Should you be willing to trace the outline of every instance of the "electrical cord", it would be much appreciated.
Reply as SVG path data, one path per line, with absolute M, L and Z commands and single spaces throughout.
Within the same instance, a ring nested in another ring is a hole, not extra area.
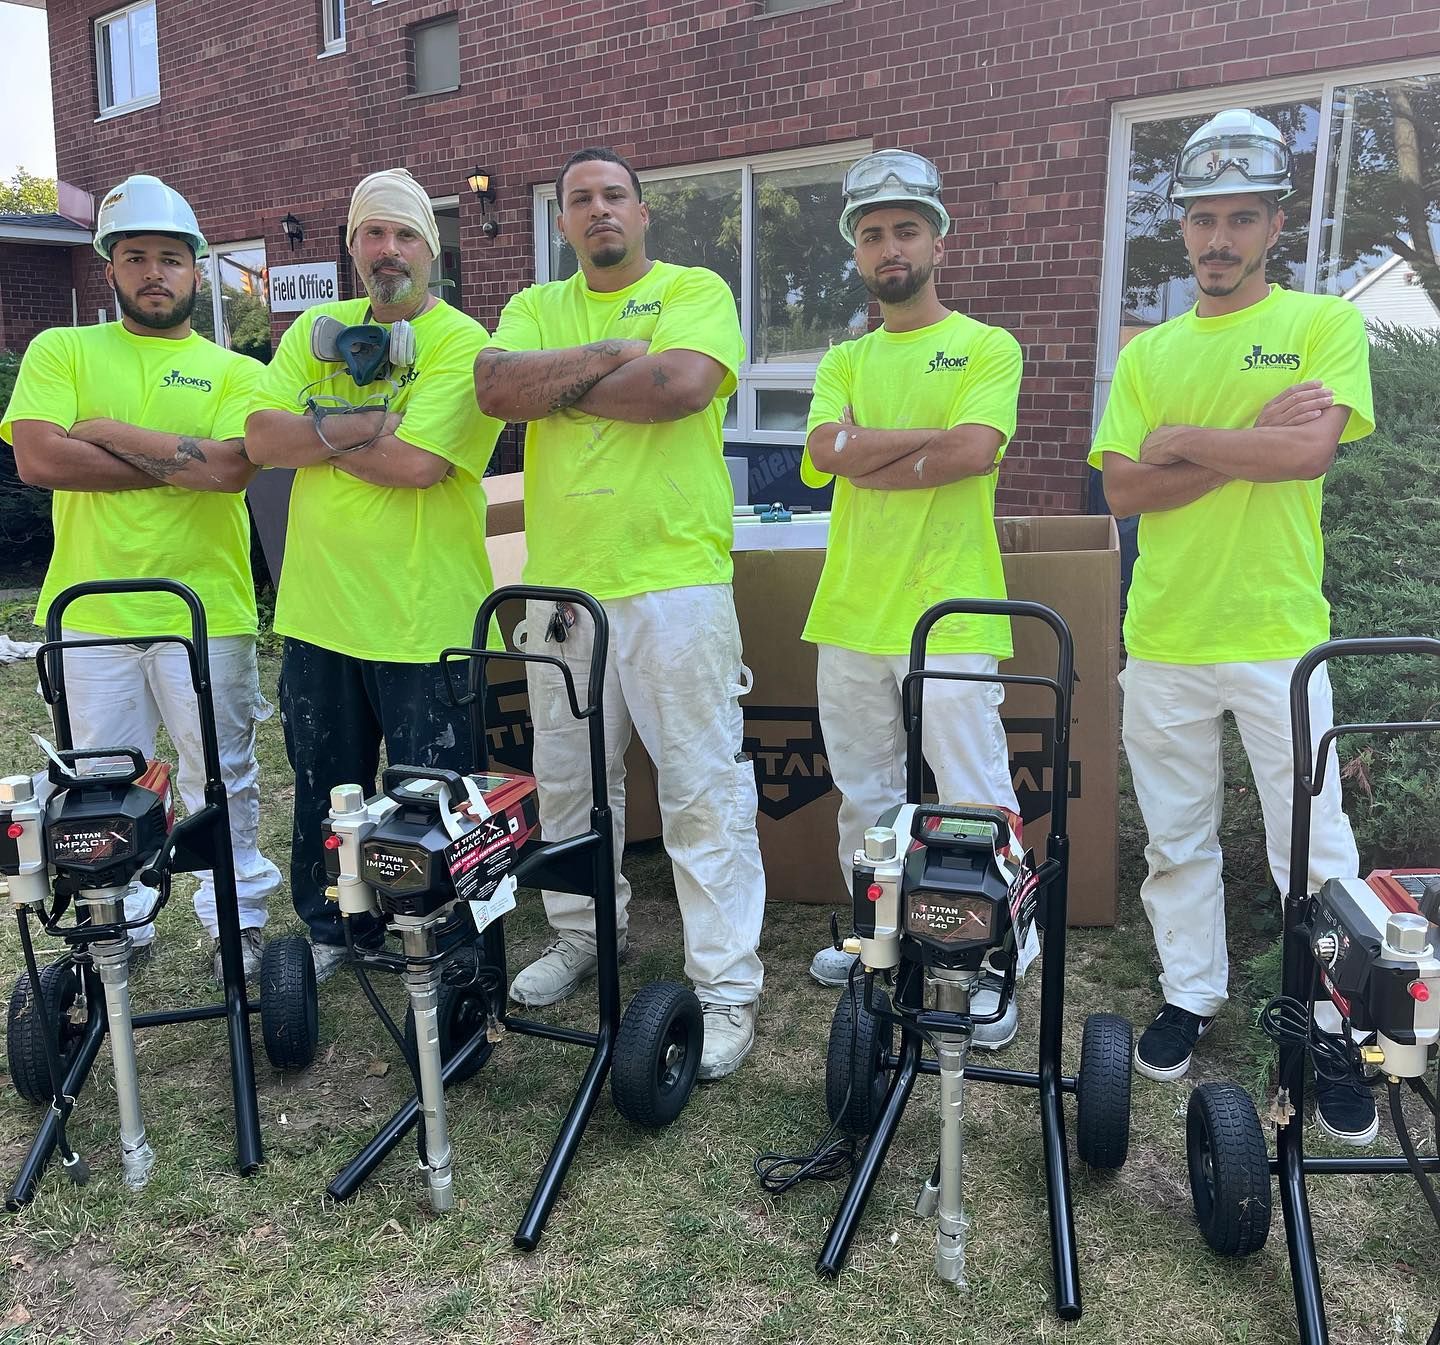
M 1286 995 L 1274 996 L 1260 1011 L 1257 1024 L 1267 1036 L 1278 1044 L 1289 1042 L 1303 1045 L 1310 1052 L 1316 1077 L 1335 1083 L 1357 1080 L 1372 1087 L 1380 1080 L 1367 1078 L 1362 1066 L 1357 1046 L 1348 1034 L 1340 1035 L 1325 1032 L 1314 1023 L 1313 1008 L 1319 981 L 1319 961 L 1314 963 L 1307 1003 Z
M 804 1180 L 833 1181 L 847 1178 L 853 1170 L 856 1155 L 854 1141 L 851 1136 L 835 1137 L 849 1103 L 855 1080 L 853 1055 L 854 1043 L 858 1035 L 859 1013 L 855 982 L 858 963 L 857 959 L 850 966 L 846 984 L 851 1020 L 852 1067 L 848 1074 L 846 1090 L 834 1120 L 811 1151 L 802 1155 L 771 1151 L 759 1153 L 753 1161 L 753 1170 L 763 1190 L 772 1195 L 784 1194 Z

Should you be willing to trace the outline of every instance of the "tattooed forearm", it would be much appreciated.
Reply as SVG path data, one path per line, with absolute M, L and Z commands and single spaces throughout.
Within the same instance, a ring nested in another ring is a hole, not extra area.
M 657 364 L 652 373 L 652 378 L 654 385 L 658 388 L 663 388 L 668 385 L 670 379 L 663 368 Z
M 195 437 L 181 436 L 178 440 L 174 454 L 171 458 L 157 458 L 124 450 L 113 443 L 108 443 L 103 446 L 115 456 L 157 480 L 166 481 L 183 471 L 193 462 L 206 463 L 208 460 Z

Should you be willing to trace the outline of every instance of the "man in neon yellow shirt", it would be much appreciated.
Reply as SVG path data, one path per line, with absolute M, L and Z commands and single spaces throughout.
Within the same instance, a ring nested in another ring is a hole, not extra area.
M 740 697 L 747 684 L 732 593 L 733 496 L 722 452 L 720 424 L 744 353 L 733 296 L 714 272 L 651 260 L 644 249 L 648 213 L 634 169 L 610 149 L 573 154 L 557 180 L 561 228 L 580 265 L 575 277 L 522 291 L 507 305 L 492 343 L 475 364 L 476 397 L 487 413 L 526 423 L 526 583 L 580 587 L 604 602 L 611 629 L 605 700 L 610 798 L 616 834 L 617 922 L 624 947 L 629 887 L 619 872 L 623 816 L 623 756 L 634 727 L 656 764 L 664 835 L 684 925 L 686 967 L 705 1009 L 701 1079 L 732 1073 L 752 1047 L 763 972 L 757 953 L 765 889 L 755 826 L 757 797 L 753 766 L 743 754 Z M 590 805 L 586 727 L 571 717 L 559 677 L 541 667 L 529 677 L 541 821 L 549 838 L 585 831 Z M 516 975 L 510 995 L 526 1005 L 550 1004 L 572 993 L 596 968 L 593 902 L 588 898 L 546 891 L 546 912 L 557 938 L 540 959 Z M 593 632 L 583 614 L 535 603 L 527 616 L 527 647 L 555 651 L 574 667 L 578 686 L 587 674 Z
M 935 165 L 917 154 L 887 149 L 863 158 L 847 172 L 840 232 L 854 248 L 857 273 L 881 307 L 882 328 L 829 349 L 818 367 L 801 472 L 806 484 L 821 487 L 837 477 L 826 560 L 803 636 L 818 645 L 818 705 L 831 773 L 841 796 L 838 855 L 847 891 L 864 830 L 906 796 L 901 690 L 914 625 L 929 606 L 952 597 L 1003 599 L 1006 593 L 994 520 L 997 467 L 1015 427 L 1022 355 L 1011 334 L 948 309 L 938 299 L 934 278 L 950 223 Z M 1018 813 L 1000 711 L 1004 690 L 1000 683 L 930 682 L 925 686 L 924 749 L 943 801 L 997 805 Z M 957 615 L 934 627 L 926 666 L 990 676 L 1012 652 L 1008 618 Z M 854 957 L 826 946 L 813 959 L 810 974 L 824 985 L 844 985 Z M 976 1027 L 975 1044 L 995 1049 L 1013 1040 L 1018 1022 L 1012 1001 L 1000 1021 Z M 1000 982 L 988 971 L 972 1003 L 977 1015 L 996 1012 Z M 1032 930 L 1021 960 L 1027 964 L 1039 947 Z
M 188 202 L 155 177 L 135 174 L 106 195 L 98 213 L 95 241 L 123 316 L 117 323 L 43 331 L 29 346 L 0 433 L 13 446 L 21 478 L 53 493 L 54 548 L 35 617 L 40 624 L 57 593 L 86 579 L 174 578 L 194 589 L 205 607 L 220 766 L 228 795 L 246 976 L 258 974 L 267 896 L 279 886 L 280 872 L 258 850 L 259 774 L 255 753 L 255 723 L 272 712 L 259 691 L 249 525 L 242 491 L 255 470 L 243 453 L 243 423 L 261 365 L 201 338 L 190 326 L 207 246 Z M 151 756 L 162 721 L 178 751 L 178 790 L 191 812 L 204 805 L 204 757 L 188 660 L 180 646 L 145 644 L 147 637 L 191 634 L 188 613 L 172 596 L 125 594 L 83 599 L 67 609 L 66 638 L 125 637 L 136 643 L 71 651 L 64 659 L 68 708 L 76 747 L 134 746 Z M 218 944 L 213 876 L 204 872 L 193 901 L 198 919 Z M 126 898 L 127 916 L 137 919 L 153 902 L 153 892 L 139 887 Z M 132 932 L 135 951 L 147 956 L 155 941 L 149 924 Z M 219 982 L 219 949 L 212 946 L 215 975 Z
M 297 468 L 289 509 L 285 560 L 277 598 L 275 630 L 285 636 L 280 693 L 287 752 L 296 774 L 291 878 L 294 907 L 310 929 L 317 979 L 331 976 L 345 956 L 337 907 L 325 899 L 321 829 L 331 787 L 349 781 L 373 792 L 382 737 L 389 762 L 466 771 L 470 765 L 467 713 L 451 705 L 437 659 L 446 646 L 469 646 L 477 608 L 493 586 L 485 545 L 486 499 L 480 484 L 501 425 L 477 411 L 471 388 L 472 361 L 488 337 L 479 323 L 428 293 L 429 272 L 440 247 L 434 214 L 422 187 L 402 168 L 363 178 L 352 196 L 347 225 L 348 249 L 369 298 L 310 308 L 287 330 L 258 390 L 247 426 L 247 447 L 255 462 Z M 378 925 L 357 917 L 354 935 L 368 944 L 381 938 Z
M 1135 1065 L 1149 1077 L 1169 1081 L 1185 1075 L 1196 1043 L 1225 1002 L 1228 970 L 1218 834 L 1224 785 L 1220 756 L 1222 717 L 1229 710 L 1239 728 L 1262 804 L 1270 869 L 1282 893 L 1288 889 L 1292 772 L 1288 688 L 1297 658 L 1329 637 L 1329 608 L 1323 595 L 1322 480 L 1339 446 L 1373 431 L 1367 339 L 1361 312 L 1339 298 L 1289 291 L 1267 284 L 1264 264 L 1286 221 L 1279 203 L 1290 192 L 1291 154 L 1275 126 L 1245 110 L 1232 108 L 1200 128 L 1178 156 L 1171 196 L 1184 207 L 1183 236 L 1200 295 L 1194 309 L 1136 337 L 1121 353 L 1108 403 L 1090 455 L 1117 516 L 1140 514 L 1139 550 L 1126 614 L 1123 736 L 1149 838 L 1142 899 L 1156 938 L 1165 1006 L 1136 1046 Z M 1314 805 L 1308 884 L 1312 892 L 1327 878 L 1355 876 L 1359 862 L 1335 770 Z M 1373 1094 L 1352 1074 L 1316 1082 L 1317 1120 L 1342 1143 L 1367 1144 L 1378 1131 Z M 1322 667 L 1308 687 L 1315 738 L 1334 722 L 1330 686 Z M 1334 1031 L 1340 1018 L 1329 1003 L 1317 1006 L 1316 1022 Z

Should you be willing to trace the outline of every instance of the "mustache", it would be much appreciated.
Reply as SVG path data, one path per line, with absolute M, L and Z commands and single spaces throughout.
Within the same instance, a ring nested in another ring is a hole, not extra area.
M 381 261 L 372 266 L 371 275 L 382 274 L 389 272 L 406 276 L 411 276 L 411 268 L 406 264 L 399 261 Z
M 1230 254 L 1207 254 L 1202 256 L 1200 260 L 1201 264 L 1207 264 L 1216 262 L 1237 263 L 1241 260 L 1231 255 Z

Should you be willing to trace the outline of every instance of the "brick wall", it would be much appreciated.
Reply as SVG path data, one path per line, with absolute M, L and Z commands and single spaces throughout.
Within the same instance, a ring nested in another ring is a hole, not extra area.
M 72 276 L 71 247 L 49 246 L 0 242 L 0 350 L 21 351 L 38 332 L 53 326 L 70 325 L 72 318 Z
M 1027 353 L 1018 434 L 1001 476 L 1000 508 L 1017 513 L 1083 509 L 1099 300 L 1100 260 L 1110 103 L 1139 96 L 1440 53 L 1440 0 L 1236 0 L 1204 6 L 1173 0 L 968 0 L 851 0 L 770 17 L 757 0 L 610 0 L 430 0 L 402 5 L 350 0 L 348 51 L 319 61 L 319 5 L 278 0 L 159 0 L 161 104 L 96 125 L 92 4 L 48 0 L 60 176 L 99 193 L 129 171 L 158 171 L 187 194 L 214 240 L 264 237 L 271 261 L 337 258 L 348 190 L 365 171 L 404 162 L 434 196 L 460 194 L 465 307 L 489 327 L 514 289 L 534 277 L 530 185 L 548 179 L 573 147 L 608 142 L 646 169 L 863 138 L 922 151 L 940 163 L 957 226 L 941 281 L 942 299 L 1015 332 Z M 407 25 L 458 12 L 463 86 L 453 94 L 407 97 Z M 493 169 L 500 189 L 501 236 L 486 240 L 463 178 L 478 163 Z M 307 241 L 292 257 L 277 222 L 289 209 L 306 223 Z

